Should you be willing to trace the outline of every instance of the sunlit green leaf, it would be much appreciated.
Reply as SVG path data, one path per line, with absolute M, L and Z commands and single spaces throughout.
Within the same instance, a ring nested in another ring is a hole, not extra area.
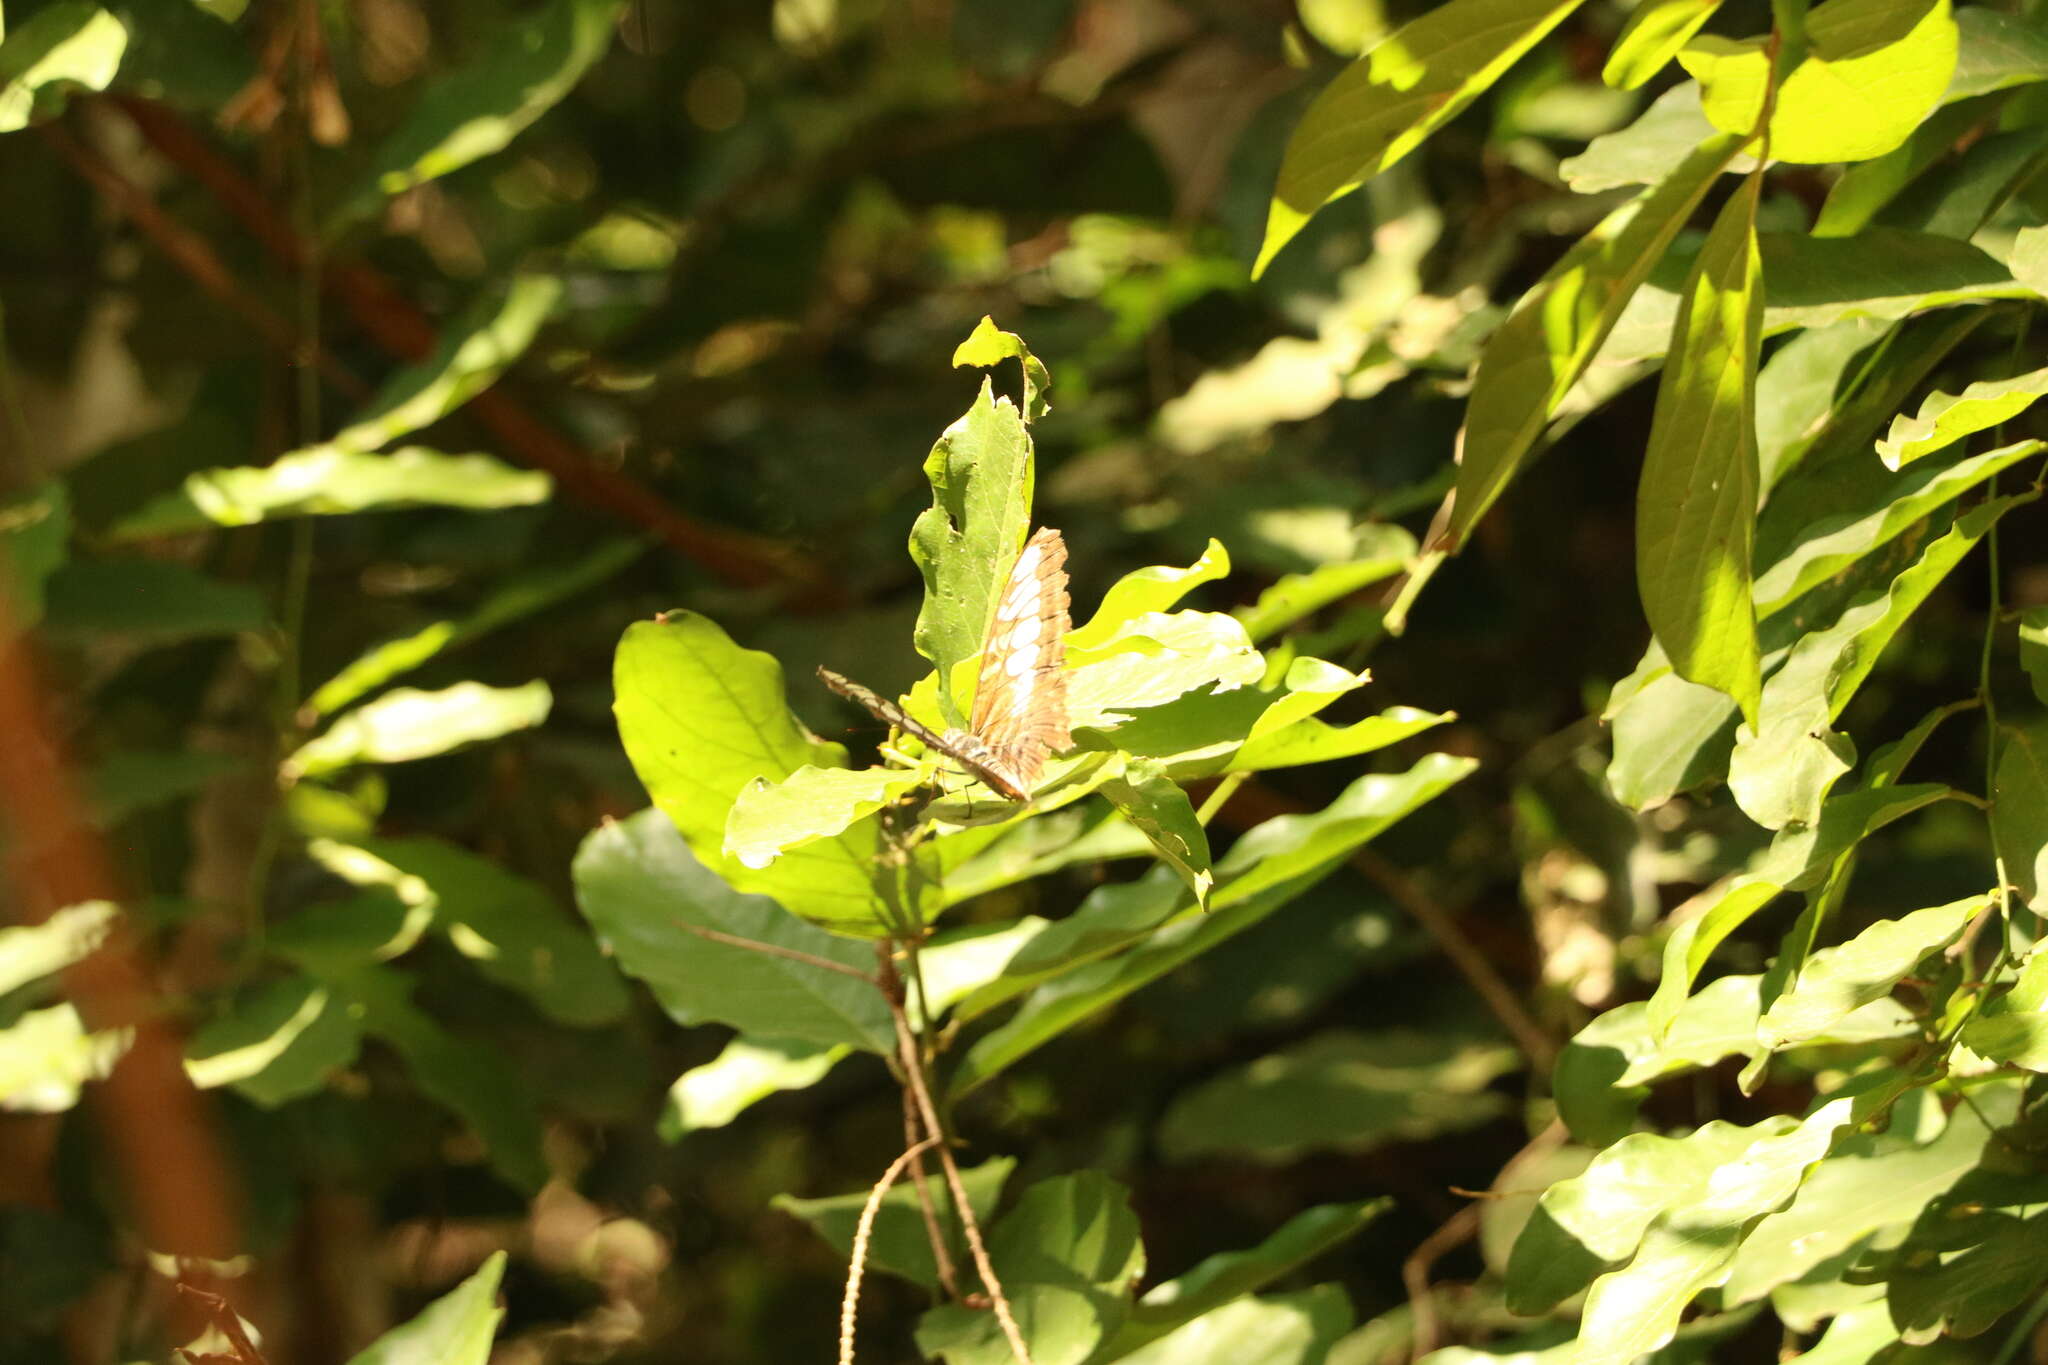
M 897 800 L 904 793 L 928 779 L 918 769 L 815 767 L 807 764 L 776 783 L 759 777 L 740 791 L 727 819 L 722 852 L 728 858 L 754 870 L 767 867 L 786 850 L 840 834 L 850 826 Z
M 1322 91 L 1291 134 L 1254 271 L 1256 277 L 1317 210 L 1400 160 L 1502 76 L 1524 54 L 1578 7 L 1578 0 L 1455 0 L 1429 9 L 1367 50 Z
M 1234 612 L 1254 641 L 1263 640 L 1316 611 L 1403 571 L 1414 559 L 1417 548 L 1413 536 L 1400 526 L 1375 523 L 1359 529 L 1356 557 L 1281 577 L 1253 603 Z
M 1513 478 L 1565 397 L 1577 385 L 1637 292 L 1740 145 L 1740 139 L 1720 135 L 1689 151 L 1648 196 L 1611 214 L 1568 253 L 1497 331 L 1481 357 L 1470 399 L 1451 526 L 1452 536 L 1463 539 Z
M 845 767 L 845 749 L 812 736 L 791 714 L 784 699 L 782 669 L 770 654 L 741 649 L 715 622 L 691 612 L 674 612 L 657 621 L 635 623 L 623 636 L 615 660 L 615 710 L 624 747 L 655 805 L 675 823 L 704 867 L 739 890 L 764 893 L 794 914 L 853 933 L 880 934 L 892 910 L 872 881 L 876 836 L 873 824 L 857 825 L 835 836 L 791 850 L 764 869 L 751 869 L 722 853 L 729 813 L 741 792 L 758 777 L 777 782 L 804 766 Z M 772 1027 L 755 1031 L 788 1034 Z
M 0 1031 L 0 1111 L 58 1113 L 76 1106 L 81 1088 L 88 1081 L 104 1078 L 128 1048 L 133 1030 L 87 1031 L 76 1008 L 68 1003 L 28 1011 Z
M 1114 636 L 1099 645 L 1071 646 L 1068 653 L 1069 714 L 1073 729 L 1112 729 L 1145 708 L 1159 706 L 1206 685 L 1217 684 L 1221 690 L 1245 686 L 1263 678 L 1266 665 L 1238 620 L 1222 613 L 1179 611 L 1139 615 L 1125 622 Z
M 1277 817 L 1244 834 L 1216 866 L 1217 880 L 1206 916 L 1189 907 L 1176 922 L 1159 928 L 1188 901 L 1184 889 L 1168 881 L 1132 884 L 1141 904 L 1125 924 L 1075 944 L 1068 935 L 1064 953 L 1034 951 L 1054 935 L 1044 932 L 1011 963 L 1018 988 L 1002 989 L 1000 981 L 960 1007 L 971 1015 L 1041 980 L 1015 1016 L 974 1043 L 950 1081 L 954 1096 L 965 1094 L 1070 1028 L 1192 958 L 1265 919 L 1328 874 L 1346 855 L 1471 773 L 1477 762 L 1435 753 L 1404 774 L 1360 777 L 1322 812 Z M 1137 945 L 1104 961 L 1089 961 L 1124 944 Z
M 432 355 L 393 374 L 357 416 L 325 445 L 324 449 L 351 452 L 378 450 L 392 441 L 433 424 L 491 385 L 531 344 L 537 332 L 562 298 L 563 281 L 552 275 L 521 273 L 490 289 L 449 325 Z
M 547 500 L 552 486 L 548 474 L 518 470 L 484 454 L 450 455 L 422 447 L 405 447 L 383 455 L 324 446 L 308 448 L 283 457 L 268 466 L 212 469 L 189 475 L 180 491 L 154 501 L 110 530 L 115 539 L 149 538 L 220 526 L 241 526 L 281 517 L 348 514 L 399 507 L 435 505 L 481 510 L 534 504 Z
M 1993 781 L 1991 823 L 1995 845 L 2004 861 L 2004 874 L 2030 904 L 2038 904 L 2044 887 L 2048 887 L 2048 722 L 2036 721 L 2025 726 L 2002 728 L 1997 737 L 1998 759 Z
M 1391 1199 L 1381 1198 L 1355 1203 L 1324 1205 L 1299 1212 L 1255 1248 L 1210 1256 L 1187 1272 L 1147 1290 L 1105 1353 L 1108 1359 L 1124 1359 L 1124 1353 L 1147 1344 L 1243 1296 L 1255 1292 L 1330 1249 L 1343 1244 L 1391 1207 Z M 1164 1350 L 1168 1343 L 1162 1340 L 1156 1349 Z
M 241 992 L 227 1010 L 196 1033 L 188 1045 L 186 1069 L 194 1084 L 204 1089 L 229 1085 L 258 1104 L 270 1108 L 322 1090 L 331 1071 L 353 1063 L 361 1042 L 361 1029 L 343 1001 L 309 977 L 295 976 L 276 979 Z
M 696 1130 L 725 1126 L 752 1105 L 779 1092 L 806 1088 L 820 1080 L 852 1050 L 846 1044 L 822 1045 L 800 1040 L 738 1037 L 729 1042 L 716 1059 L 683 1073 L 670 1088 L 660 1122 L 661 1136 L 672 1142 Z
M 1758 1026 L 1763 1045 L 1775 1048 L 1814 1037 L 1857 1008 L 1884 997 L 1922 958 L 1956 940 L 1970 920 L 1990 903 L 1986 896 L 1980 895 L 1877 923 L 1840 946 L 1818 950 L 1804 965 L 1790 989 L 1773 1001 Z
M 61 908 L 41 923 L 0 928 L 0 997 L 40 978 L 56 973 L 88 956 L 103 943 L 120 911 L 108 901 L 89 901 Z
M 992 318 L 985 316 L 970 336 L 955 349 L 951 362 L 954 367 L 995 368 L 1003 359 L 1016 358 L 1021 364 L 1023 375 L 1023 410 L 1026 423 L 1036 421 L 1050 409 L 1044 395 L 1052 382 L 1046 366 L 1029 349 L 1020 336 L 996 327 Z
M 915 647 L 936 667 L 946 725 L 964 725 L 965 707 L 952 693 L 952 670 L 980 653 L 1003 586 L 1029 530 L 1034 479 L 1031 440 L 1015 401 L 995 397 L 992 381 L 985 379 L 971 408 L 943 432 L 924 462 L 934 503 L 919 515 L 911 531 L 911 553 L 925 581 L 925 595 L 914 632 Z
M 432 692 L 397 688 L 337 718 L 324 733 L 305 743 L 284 762 L 286 771 L 296 776 L 316 776 L 360 763 L 405 762 L 438 755 L 466 745 L 541 725 L 552 707 L 552 693 L 545 682 L 535 681 L 518 687 L 498 688 L 471 682 Z
M 419 99 L 400 126 L 380 147 L 336 217 L 340 223 L 376 210 L 383 200 L 498 151 L 567 94 L 608 47 L 621 0 L 552 0 L 539 8 L 501 22 L 490 43 L 467 63 L 439 77 Z
M 1661 1033 L 1669 1029 L 1698 975 L 1715 948 L 1734 930 L 1786 890 L 1810 890 L 1827 877 L 1836 860 L 1882 826 L 1955 793 L 1942 784 L 1927 783 L 1848 792 L 1827 799 L 1815 824 L 1789 827 L 1779 833 L 1754 873 L 1735 879 L 1704 913 L 1683 923 L 1664 945 L 1662 974 L 1647 1007 L 1651 1027 Z
M 0 134 L 19 130 L 34 120 L 39 95 L 55 95 L 71 85 L 90 91 L 105 90 L 119 70 L 128 42 L 128 29 L 112 13 L 84 0 L 63 0 L 36 11 L 8 32 L 0 46 Z
M 1206 834 L 1185 792 L 1156 761 L 1136 760 L 1127 766 L 1124 775 L 1105 781 L 1100 790 L 1131 826 L 1144 834 L 1159 857 L 1183 879 L 1199 904 L 1204 904 L 1214 879 Z
M 615 538 L 566 568 L 554 567 L 513 579 L 490 595 L 479 608 L 462 619 L 438 621 L 411 634 L 372 647 L 314 691 L 306 706 L 313 715 L 329 715 L 396 677 L 449 650 L 469 642 L 607 580 L 643 554 L 649 546 L 645 540 Z
M 504 1251 L 495 1251 L 461 1285 L 436 1301 L 410 1321 L 382 1335 L 366 1349 L 352 1357 L 348 1365 L 484 1365 L 491 1354 L 491 1343 L 504 1311 L 499 1305 L 499 1286 L 507 1259 Z
M 2020 661 L 2030 680 L 2035 697 L 2048 705 L 2048 607 L 2033 607 L 2022 610 L 2018 632 L 2018 649 Z
M 1920 123 L 1900 146 L 1881 156 L 1848 165 L 1832 186 L 1813 227 L 1815 237 L 1847 237 L 1863 230 L 1898 202 L 1905 190 L 1919 183 L 1953 154 L 1958 142 L 1985 121 L 1988 111 L 1973 102 L 1939 108 Z M 1986 12 L 1977 8 L 1966 8 L 1957 19 Z
M 2048 1179 L 2039 1158 L 2039 1125 L 2023 1121 L 2000 1130 L 1984 1146 L 1980 1163 L 1923 1204 L 1915 1223 L 1883 1269 L 1885 1297 L 1892 1318 L 1908 1343 L 1926 1343 L 1941 1335 L 1975 1337 L 2031 1297 L 2048 1277 L 2048 1263 L 2039 1254 L 2043 1234 L 2048 1232 Z
M 1129 1314 L 1131 1289 L 1146 1263 L 1137 1220 L 1129 1207 L 1127 1191 L 1100 1172 L 1080 1172 L 1031 1185 L 988 1235 L 988 1252 L 1036 1365 L 1082 1365 L 1100 1344 L 1114 1335 Z M 919 1349 L 952 1365 L 1007 1365 L 1013 1355 L 992 1313 L 949 1303 L 925 1313 L 916 1332 Z
M 898 1182 L 881 1200 L 868 1251 L 870 1268 L 884 1270 L 930 1288 L 937 1288 L 937 1271 L 914 1187 L 906 1180 Z M 840 1256 L 849 1256 L 860 1213 L 869 1193 L 862 1191 L 811 1200 L 781 1193 L 772 1199 L 772 1206 L 807 1222 Z M 982 1227 L 986 1229 L 1004 1184 L 1017 1163 L 1014 1158 L 998 1157 L 960 1172 L 967 1198 Z M 948 1181 L 937 1178 L 935 1157 L 928 1164 L 927 1189 L 942 1227 L 957 1228 Z M 951 1248 L 956 1259 L 963 1259 L 964 1245 Z
M 1944 95 L 1956 66 L 1959 39 L 1948 0 L 1832 0 L 1813 9 L 1806 22 L 1807 53 L 1773 93 L 1769 131 L 1770 156 L 1779 161 L 1808 163 L 1861 160 L 1880 155 L 1899 145 Z M 1702 83 L 1706 113 L 1716 128 L 1745 134 L 1757 128 L 1765 112 L 1774 48 L 1768 40 L 1696 39 L 1679 55 L 1688 72 Z
M 692 925 L 743 940 L 760 942 L 866 973 L 874 968 L 874 954 L 857 941 L 825 932 L 796 919 L 766 897 L 740 894 L 699 861 L 661 812 L 650 810 L 600 827 L 586 839 L 575 860 L 574 875 L 580 907 L 622 969 L 646 982 L 669 1015 L 686 1026 L 716 1021 L 753 1035 L 795 1039 L 827 1047 L 842 1043 L 888 1056 L 894 1049 L 893 1025 L 881 991 L 870 983 L 812 964 L 703 938 L 689 930 Z
M 1140 618 L 1171 611 L 1191 591 L 1202 584 L 1224 578 L 1230 573 L 1231 561 L 1223 543 L 1211 538 L 1197 560 L 1185 568 L 1168 565 L 1146 567 L 1127 573 L 1109 588 L 1093 615 L 1068 633 L 1068 648 L 1085 650 L 1101 646 L 1126 632 L 1130 624 Z
M 1216 1308 L 1164 1337 L 1127 1355 L 1113 1357 L 1133 1365 L 1289 1365 L 1323 1359 L 1330 1347 L 1352 1327 L 1355 1318 L 1349 1297 L 1342 1287 L 1332 1284 L 1284 1295 L 1240 1298 Z
M 1518 1053 L 1504 1042 L 1399 1030 L 1370 1034 L 1331 1032 L 1216 1076 L 1178 1097 L 1162 1119 L 1158 1135 L 1161 1154 L 1173 1161 L 1225 1153 L 1267 1162 L 1285 1162 L 1317 1149 L 1366 1150 L 1391 1142 L 1420 1140 L 1476 1126 L 1504 1113 L 1504 1100 L 1487 1088 L 1495 1079 L 1519 1065 Z
M 1628 127 L 1593 138 L 1582 152 L 1559 163 L 1558 173 L 1577 194 L 1596 194 L 1633 185 L 1656 185 L 1670 177 L 1675 167 L 1718 134 L 1701 109 L 1698 85 L 1688 80 L 1662 93 Z M 1722 169 L 1745 173 L 1754 169 L 1754 158 L 1743 154 L 1728 161 Z
M 1758 491 L 1754 403 L 1764 293 L 1753 219 L 1762 181 L 1753 175 L 1722 210 L 1689 279 L 1660 389 L 1637 502 L 1637 579 L 1649 624 L 1680 677 L 1727 693 L 1756 724 L 1761 689 L 1760 654 L 1750 593 L 1751 559 Z
M 1974 433 L 1997 426 L 2033 404 L 2048 391 L 2048 368 L 2004 379 L 1982 381 L 1969 385 L 1959 394 L 1936 392 L 1925 397 L 1916 416 L 1909 418 L 1902 414 L 1894 420 L 1886 437 L 1878 442 L 1878 450 L 1888 468 L 1896 469 L 1913 460 L 1943 448 Z
M 1645 0 L 1630 15 L 1629 20 L 1611 48 L 1602 75 L 1607 84 L 1624 89 L 1635 89 L 1656 76 L 1719 8 L 1720 0 Z
M 1899 630 L 2013 503 L 1999 499 L 1975 509 L 1933 543 L 1885 589 L 1850 605 L 1832 626 L 1802 636 L 1764 687 L 1761 731 L 1740 728 L 1728 771 L 1729 788 L 1746 814 L 1766 828 L 1779 829 L 1796 822 L 1813 823 L 1833 782 L 1849 768 L 1853 751 L 1846 738 L 1830 729 Z

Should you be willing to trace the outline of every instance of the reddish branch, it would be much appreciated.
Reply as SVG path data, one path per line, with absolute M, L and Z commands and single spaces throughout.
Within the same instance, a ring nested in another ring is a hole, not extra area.
M 705 523 L 678 511 L 645 485 L 600 463 L 592 454 L 539 417 L 501 386 L 478 394 L 466 408 L 517 459 L 551 474 L 570 496 L 661 538 L 669 547 L 730 584 L 788 589 L 795 604 L 830 607 L 841 601 L 841 590 L 811 561 L 772 539 Z M 124 96 L 115 100 L 153 147 L 200 183 L 281 263 L 294 270 L 315 269 L 316 255 L 262 189 L 172 111 L 149 101 Z M 412 361 L 432 351 L 437 339 L 433 323 L 380 272 L 360 261 L 318 261 L 323 288 L 367 335 L 394 357 Z
M 166 1020 L 133 937 L 118 917 L 102 946 L 63 975 L 67 992 L 89 1029 L 132 1029 L 132 1042 L 104 1082 L 88 1091 L 128 1194 L 138 1232 L 151 1250 L 207 1259 L 226 1259 L 240 1248 L 232 1182 L 204 1103 L 184 1071 L 182 1040 Z M 17 630 L 12 585 L 0 574 L 0 736 L 0 813 L 12 852 L 10 876 L 16 915 L 38 924 L 63 907 L 92 900 L 121 901 L 122 892 L 104 845 L 91 822 L 48 705 L 32 642 Z

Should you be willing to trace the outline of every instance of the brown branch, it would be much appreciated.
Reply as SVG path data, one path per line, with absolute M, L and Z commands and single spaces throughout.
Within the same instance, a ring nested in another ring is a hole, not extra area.
M 209 1315 L 230 1344 L 235 1355 L 226 1358 L 238 1365 L 267 1365 L 265 1359 L 248 1335 L 239 1315 L 223 1295 L 203 1290 L 182 1280 L 176 1285 L 179 1291 L 196 1301 Z M 187 1359 L 198 1359 L 187 1350 Z
M 184 1071 L 182 1040 L 170 1024 L 144 967 L 139 946 L 125 920 L 117 916 L 100 949 L 64 971 L 64 987 L 89 1029 L 129 1029 L 132 1041 L 105 1080 L 87 1091 L 126 1189 L 139 1237 L 152 1250 L 218 1261 L 237 1253 L 240 1233 L 233 1184 L 204 1101 Z M 40 923 L 61 908 L 88 901 L 123 899 L 107 850 L 91 822 L 46 697 L 32 640 L 18 630 L 13 584 L 0 569 L 0 745 L 0 813 L 9 833 L 11 900 L 27 923 Z
M 950 1242 L 939 1222 L 935 1204 L 928 1187 L 923 1161 L 923 1147 L 917 1141 L 921 1127 L 914 1100 L 906 1086 L 902 1092 L 905 1137 L 912 1153 L 910 1164 L 911 1178 L 940 1284 L 948 1297 L 957 1299 L 960 1295 Z
M 370 388 L 317 344 L 317 338 L 300 335 L 287 320 L 242 286 L 205 240 L 163 212 L 148 193 L 57 123 L 47 122 L 36 126 L 39 134 L 107 203 L 128 218 L 173 265 L 253 328 L 269 344 L 301 364 L 310 359 L 335 389 L 357 400 L 368 397 Z
M 901 983 L 895 974 L 886 943 L 877 944 L 884 998 L 888 1004 L 897 1036 L 899 1056 L 905 1075 L 905 1081 L 915 1099 L 928 1137 L 937 1139 L 936 1148 L 971 1253 L 999 1325 L 1019 1365 L 1032 1365 L 1032 1359 L 990 1258 L 939 1117 L 925 1081 L 922 1055 L 903 1007 Z
M 511 456 L 551 474 L 567 494 L 624 522 L 653 533 L 676 552 L 732 585 L 783 588 L 794 605 L 823 608 L 844 604 L 844 588 L 818 564 L 769 538 L 703 522 L 673 508 L 649 487 L 600 463 L 591 453 L 538 417 L 501 385 L 477 394 L 465 409 L 498 438 Z M 148 142 L 207 189 L 274 258 L 295 271 L 315 268 L 314 253 L 270 200 L 244 174 L 167 107 L 131 96 L 112 100 L 132 120 Z M 432 322 L 381 273 L 361 262 L 330 262 L 320 266 L 322 287 L 378 345 L 397 358 L 413 361 L 433 350 L 437 334 Z

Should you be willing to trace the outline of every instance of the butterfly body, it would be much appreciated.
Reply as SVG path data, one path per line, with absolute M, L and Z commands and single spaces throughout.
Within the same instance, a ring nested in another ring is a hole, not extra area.
M 1031 537 L 1013 564 L 986 630 L 969 727 L 938 733 L 909 716 L 901 707 L 823 667 L 818 675 L 833 690 L 858 703 L 889 724 L 956 761 L 993 790 L 1013 801 L 1026 801 L 1049 755 L 1071 746 L 1064 667 L 1065 637 L 1070 627 L 1065 547 L 1058 530 L 1043 528 Z

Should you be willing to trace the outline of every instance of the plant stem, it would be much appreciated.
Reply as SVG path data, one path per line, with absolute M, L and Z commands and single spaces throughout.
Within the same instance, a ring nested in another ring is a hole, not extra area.
M 853 1365 L 855 1326 L 860 1288 L 872 1227 L 882 1199 L 906 1166 L 915 1161 L 926 1147 L 933 1145 L 938 1139 L 927 1137 L 910 1146 L 893 1161 L 871 1190 L 860 1216 L 851 1250 L 849 1270 L 842 1304 L 839 1365 Z

